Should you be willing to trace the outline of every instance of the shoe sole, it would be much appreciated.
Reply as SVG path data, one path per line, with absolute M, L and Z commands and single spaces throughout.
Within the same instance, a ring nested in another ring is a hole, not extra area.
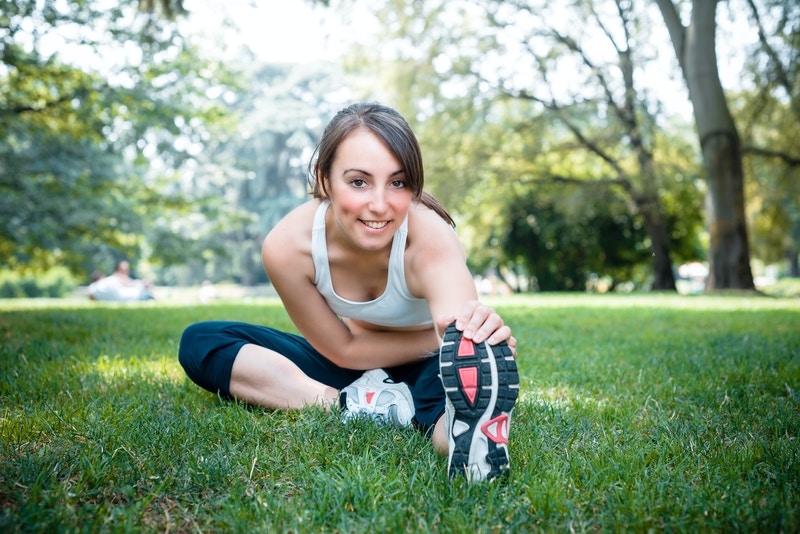
M 453 410 L 447 430 L 449 443 L 449 477 L 465 476 L 468 481 L 490 480 L 509 474 L 508 432 L 511 413 L 519 393 L 519 377 L 515 360 L 506 341 L 492 347 L 485 343 L 476 344 L 462 336 L 453 323 L 446 329 L 440 353 L 440 373 L 447 399 Z

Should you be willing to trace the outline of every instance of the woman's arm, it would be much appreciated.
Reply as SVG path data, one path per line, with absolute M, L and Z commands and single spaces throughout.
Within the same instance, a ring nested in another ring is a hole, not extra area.
M 473 278 L 466 265 L 466 258 L 463 247 L 456 234 L 438 215 L 424 208 L 417 208 L 409 223 L 409 239 L 412 243 L 412 252 L 407 258 L 406 278 L 412 294 L 428 299 L 439 337 L 453 320 L 466 337 L 478 343 L 488 341 L 491 345 L 506 341 L 515 354 L 516 341 L 511 335 L 511 330 L 493 309 L 479 303 Z

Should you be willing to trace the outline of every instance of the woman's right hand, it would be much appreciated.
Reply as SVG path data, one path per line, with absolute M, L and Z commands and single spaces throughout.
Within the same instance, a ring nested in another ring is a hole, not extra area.
M 475 300 L 467 303 L 459 315 L 441 318 L 437 323 L 440 332 L 444 331 L 448 325 L 455 321 L 457 329 L 462 332 L 464 337 L 476 343 L 488 342 L 490 346 L 506 341 L 515 358 L 517 340 L 513 336 L 510 328 L 495 310 Z

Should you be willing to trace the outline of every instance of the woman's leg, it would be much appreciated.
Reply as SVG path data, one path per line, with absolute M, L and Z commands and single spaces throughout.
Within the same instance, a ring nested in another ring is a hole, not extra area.
M 229 387 L 230 394 L 238 400 L 255 405 L 278 409 L 299 408 L 310 405 L 332 406 L 338 398 L 338 390 L 309 377 L 294 363 L 282 355 L 272 350 L 252 344 L 245 344 L 240 349 L 232 365 Z
M 443 456 L 447 456 L 449 451 L 448 439 L 447 437 L 444 420 L 444 415 L 437 420 L 437 421 L 431 434 L 431 441 L 436 452 Z
M 190 379 L 205 389 L 226 398 L 235 398 L 252 404 L 275 408 L 298 408 L 311 404 L 328 404 L 335 399 L 339 389 L 348 385 L 361 376 L 362 372 L 340 368 L 322 356 L 302 337 L 263 326 L 227 321 L 208 321 L 191 325 L 184 330 L 179 349 L 179 360 Z

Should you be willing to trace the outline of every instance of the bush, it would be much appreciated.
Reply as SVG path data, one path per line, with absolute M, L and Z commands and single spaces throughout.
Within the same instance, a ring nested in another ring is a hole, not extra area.
M 782 278 L 775 283 L 764 287 L 762 290 L 765 294 L 775 297 L 800 297 L 800 279 L 796 278 Z
M 56 298 L 64 297 L 75 288 L 76 284 L 74 279 L 70 272 L 64 267 L 56 267 L 47 271 L 23 275 L 13 270 L 0 270 L 0 298 L 39 298 L 43 297 Z

